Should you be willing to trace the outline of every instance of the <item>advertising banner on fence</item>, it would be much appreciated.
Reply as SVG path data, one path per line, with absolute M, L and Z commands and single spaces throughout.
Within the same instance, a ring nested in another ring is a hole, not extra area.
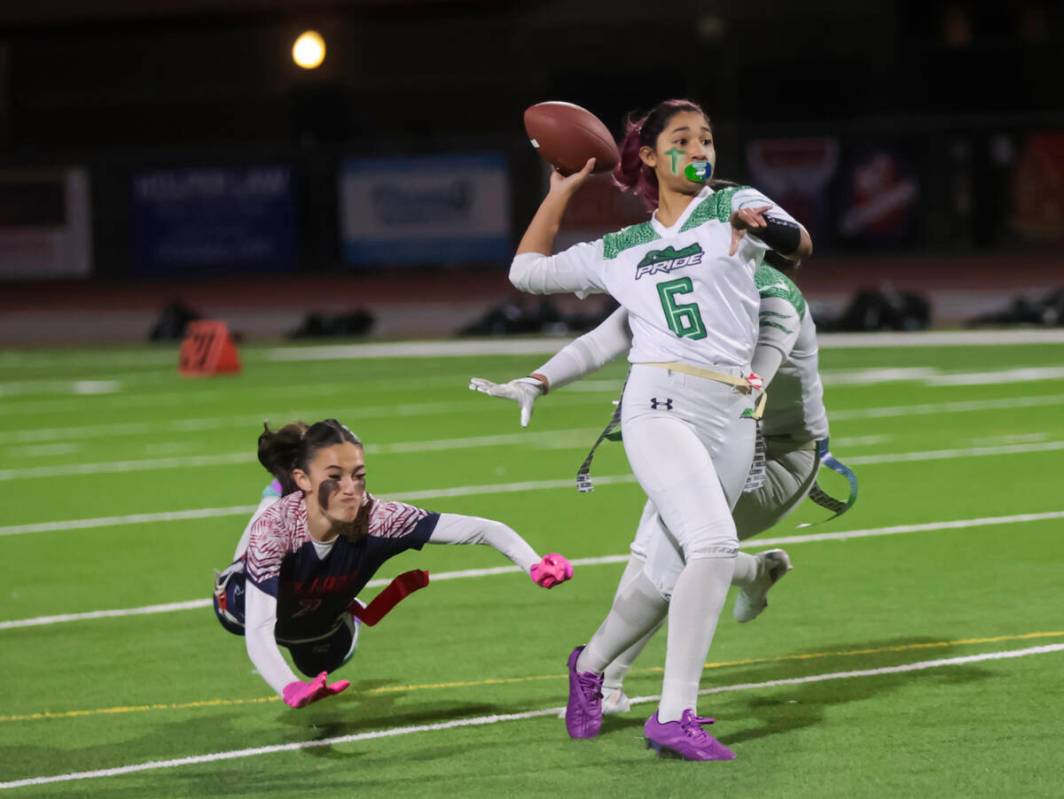
M 135 269 L 146 274 L 185 274 L 199 272 L 277 272 L 295 269 L 297 261 L 297 221 L 293 169 L 283 164 L 243 167 L 178 168 L 146 172 L 134 175 L 132 190 L 132 227 Z
M 1042 131 L 1033 133 L 1028 136 L 1013 175 L 1012 188 L 1014 214 L 1013 227 L 1025 239 L 1037 242 L 1057 241 L 1064 237 L 1064 131 Z
M 826 232 L 829 227 L 831 181 L 836 175 L 839 158 L 839 144 L 834 138 L 802 138 L 798 139 L 772 139 L 752 140 L 746 148 L 747 162 L 752 184 L 785 209 L 808 228 L 815 238 L 818 232 Z
M 895 147 L 884 145 L 869 145 L 858 149 L 846 162 L 840 182 L 840 201 L 837 219 L 837 235 L 844 241 L 854 245 L 881 246 L 903 245 L 910 242 L 917 228 L 917 216 L 920 193 L 919 183 L 909 159 Z
M 436 264 L 466 261 L 482 262 L 498 260 L 508 263 L 512 256 L 509 219 L 509 186 L 507 165 L 503 154 L 482 154 L 373 159 L 349 159 L 343 163 L 339 180 L 341 241 L 345 259 L 352 264 Z
M 27 279 L 88 276 L 92 268 L 88 177 L 84 170 L 72 167 L 0 170 L 0 279 Z

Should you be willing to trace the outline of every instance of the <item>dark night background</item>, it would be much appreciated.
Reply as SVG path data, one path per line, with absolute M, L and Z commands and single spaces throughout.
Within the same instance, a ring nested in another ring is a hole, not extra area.
M 1045 0 L 992 3 L 720 1 L 630 2 L 377 2 L 362 0 L 305 3 L 276 0 L 99 0 L 91 5 L 69 0 L 0 6 L 0 170 L 77 166 L 89 175 L 92 283 L 146 281 L 139 268 L 131 180 L 150 170 L 283 164 L 292 168 L 296 252 L 282 272 L 387 275 L 389 263 L 351 264 L 344 256 L 338 221 L 338 171 L 345 158 L 493 152 L 504 156 L 510 181 L 509 242 L 515 242 L 543 193 L 543 171 L 522 130 L 521 111 L 541 99 L 565 99 L 593 109 L 619 137 L 625 115 L 671 95 L 700 100 L 715 120 L 720 176 L 751 182 L 750 142 L 812 139 L 837 143 L 837 165 L 814 209 L 793 208 L 814 232 L 818 258 L 839 259 L 896 259 L 900 275 L 911 258 L 978 258 L 979 269 L 956 266 L 958 281 L 1034 256 L 1047 286 L 1064 283 L 1064 265 L 1056 255 L 1064 238 L 1064 3 Z M 856 234 L 840 221 L 855 203 L 846 170 L 885 157 L 894 180 L 917 187 L 904 215 L 880 230 Z M 294 37 L 310 27 L 322 32 L 329 53 L 319 70 L 301 71 L 289 57 Z M 11 225 L 22 214 L 47 219 L 49 198 L 8 189 L 0 210 Z M 502 272 L 506 263 L 471 259 L 468 268 Z M 233 272 L 220 262 L 204 273 L 213 279 Z M 173 268 L 169 279 L 202 277 Z M 44 288 L 31 295 L 43 304 Z

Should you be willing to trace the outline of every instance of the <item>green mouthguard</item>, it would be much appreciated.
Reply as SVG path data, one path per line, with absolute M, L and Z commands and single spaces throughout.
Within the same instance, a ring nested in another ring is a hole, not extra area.
M 684 170 L 684 175 L 690 182 L 702 183 L 709 179 L 712 173 L 712 165 L 708 162 L 695 162 L 687 165 Z

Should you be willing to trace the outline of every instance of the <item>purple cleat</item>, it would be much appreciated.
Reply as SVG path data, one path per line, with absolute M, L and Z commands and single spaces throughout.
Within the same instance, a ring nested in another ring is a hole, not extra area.
M 702 725 L 714 723 L 714 719 L 696 716 L 692 709 L 685 709 L 680 720 L 666 723 L 659 722 L 657 712 L 648 719 L 644 728 L 648 748 L 652 748 L 664 756 L 672 755 L 688 760 L 704 761 L 709 760 L 735 760 L 734 752 L 703 730 Z
M 592 672 L 576 672 L 576 663 L 584 647 L 580 645 L 571 652 L 567 663 L 569 674 L 569 693 L 565 716 L 567 730 L 570 737 L 576 739 L 592 738 L 598 735 L 602 721 L 602 690 L 603 676 Z

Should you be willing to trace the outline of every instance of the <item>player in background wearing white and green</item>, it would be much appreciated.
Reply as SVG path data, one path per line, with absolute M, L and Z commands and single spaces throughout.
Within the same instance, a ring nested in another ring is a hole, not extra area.
M 627 310 L 632 334 L 629 377 L 621 403 L 624 447 L 635 475 L 664 524 L 647 541 L 647 567 L 625 573 L 606 618 L 586 645 L 575 647 L 568 660 L 570 687 L 565 723 L 571 738 L 593 738 L 600 730 L 602 675 L 608 665 L 655 627 L 667 612 L 669 626 L 661 703 L 643 727 L 649 746 L 693 760 L 733 759 L 734 753 L 706 732 L 696 707 L 703 667 L 735 567 L 738 541 L 731 511 L 745 483 L 754 453 L 753 390 L 761 384 L 749 371 L 757 337 L 760 300 L 753 276 L 769 248 L 795 259 L 807 256 L 813 249 L 806 230 L 758 191 L 740 186 L 717 190 L 704 184 L 716 161 L 710 124 L 702 109 L 690 101 L 666 101 L 629 127 L 615 178 L 642 196 L 655 211 L 649 221 L 551 256 L 554 239 L 569 199 L 593 168 L 594 160 L 570 178 L 553 173 L 550 189 L 521 241 L 509 275 L 514 286 L 529 293 L 608 292 Z M 667 594 L 654 564 L 678 558 L 682 565 Z
M 761 376 L 768 396 L 761 425 L 765 446 L 765 462 L 759 480 L 745 490 L 733 510 L 739 540 L 745 540 L 775 526 L 805 498 L 816 483 L 821 451 L 827 453 L 828 423 L 818 365 L 818 351 L 815 326 L 800 290 L 785 274 L 763 262 L 754 275 L 761 299 L 758 341 L 751 368 Z M 629 349 L 631 338 L 625 309 L 619 309 L 595 329 L 569 344 L 528 376 L 501 385 L 475 377 L 469 387 L 493 396 L 515 400 L 520 405 L 522 427 L 529 424 L 535 399 L 590 374 Z M 788 554 L 778 548 L 754 555 L 739 552 L 731 584 L 740 589 L 732 613 L 739 622 L 753 621 L 767 605 L 766 592 L 791 568 Z M 635 659 L 658 627 L 614 660 L 604 672 L 603 713 L 624 712 L 631 708 L 623 691 L 623 679 Z M 646 542 L 651 541 L 662 521 L 648 500 L 632 547 L 628 570 L 637 571 L 646 567 Z M 656 580 L 668 585 L 674 581 L 682 564 L 677 558 Z

